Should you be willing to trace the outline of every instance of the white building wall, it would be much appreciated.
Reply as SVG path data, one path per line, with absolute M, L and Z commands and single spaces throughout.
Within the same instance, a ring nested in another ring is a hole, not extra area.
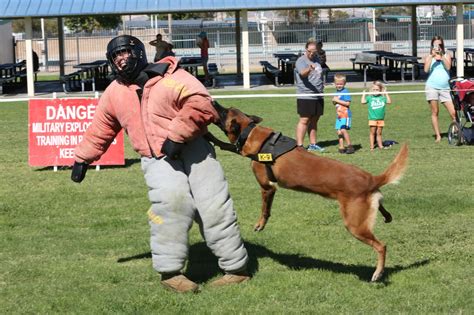
M 10 63 L 14 62 L 13 51 L 12 29 L 10 21 L 0 20 L 0 41 L 2 44 L 0 48 L 0 64 L 9 63 Z

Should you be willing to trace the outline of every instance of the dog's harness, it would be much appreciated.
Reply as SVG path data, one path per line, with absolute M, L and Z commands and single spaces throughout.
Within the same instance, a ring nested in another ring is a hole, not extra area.
M 295 140 L 284 135 L 280 132 L 272 132 L 269 136 L 263 143 L 257 154 L 253 154 L 248 156 L 253 160 L 262 163 L 264 163 L 266 167 L 267 175 L 271 181 L 276 182 L 277 180 L 274 175 L 271 166 L 275 161 L 279 157 L 284 154 L 294 149 L 297 145 Z M 252 123 L 245 127 L 242 131 L 237 140 L 235 144 L 239 152 L 241 151 L 252 129 L 256 127 L 256 123 Z

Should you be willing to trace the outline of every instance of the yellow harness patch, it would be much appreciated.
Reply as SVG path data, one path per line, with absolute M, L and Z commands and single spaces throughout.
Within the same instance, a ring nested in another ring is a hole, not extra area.
M 258 161 L 261 162 L 272 162 L 273 160 L 272 154 L 270 153 L 258 153 Z
M 149 220 L 156 224 L 161 224 L 163 223 L 163 219 L 159 216 L 152 212 L 152 209 L 150 208 L 147 213 L 148 215 Z

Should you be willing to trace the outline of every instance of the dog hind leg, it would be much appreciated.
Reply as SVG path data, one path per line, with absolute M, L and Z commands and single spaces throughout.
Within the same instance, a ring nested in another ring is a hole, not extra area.
M 255 232 L 256 231 L 262 231 L 264 228 L 271 214 L 271 209 L 275 193 L 276 193 L 276 188 L 273 186 L 269 185 L 261 188 L 262 200 L 262 205 L 261 214 L 259 219 L 257 223 L 254 227 Z
M 264 165 L 260 163 L 256 162 L 252 162 L 252 168 L 256 178 L 258 182 L 261 187 L 262 205 L 261 210 L 261 214 L 257 222 L 254 227 L 254 231 L 262 231 L 264 228 L 271 214 L 271 209 L 275 193 L 276 193 L 276 187 L 269 179 Z
M 383 207 L 382 203 L 380 203 L 379 206 L 378 210 L 380 211 L 384 218 L 384 222 L 386 223 L 390 223 L 392 221 L 392 217 L 390 213 Z
M 343 216 L 344 223 L 347 229 L 354 237 L 372 247 L 376 251 L 378 256 L 376 269 L 372 276 L 371 281 L 374 282 L 379 280 L 382 276 L 384 270 L 386 255 L 386 246 L 375 237 L 372 231 L 375 221 L 377 208 L 373 202 L 369 202 L 366 200 L 358 198 L 357 200 L 350 200 L 341 205 L 341 212 Z M 380 197 L 373 195 L 371 199 Z

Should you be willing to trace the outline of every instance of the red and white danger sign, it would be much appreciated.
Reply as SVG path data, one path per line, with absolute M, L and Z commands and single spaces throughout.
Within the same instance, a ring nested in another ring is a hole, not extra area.
M 77 144 L 81 142 L 84 133 L 92 121 L 98 101 L 95 97 L 90 99 L 35 99 L 29 101 L 29 166 L 68 166 L 74 164 L 74 149 Z M 117 136 L 105 154 L 96 162 L 92 165 L 124 165 L 124 141 L 123 130 Z

